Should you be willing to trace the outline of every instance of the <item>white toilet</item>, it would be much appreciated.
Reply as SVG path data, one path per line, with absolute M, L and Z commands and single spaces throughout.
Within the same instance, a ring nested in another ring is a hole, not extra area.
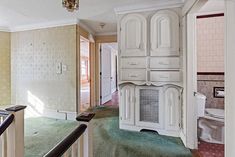
M 199 138 L 204 141 L 211 143 L 224 144 L 224 110 L 222 109 L 209 108 L 205 108 L 206 96 L 202 94 L 198 93 L 197 92 L 196 99 L 197 97 L 198 116 L 198 126 L 200 130 L 199 134 Z

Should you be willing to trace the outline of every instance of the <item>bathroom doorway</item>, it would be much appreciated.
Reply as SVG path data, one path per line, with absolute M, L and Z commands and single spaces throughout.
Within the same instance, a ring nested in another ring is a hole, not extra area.
M 211 0 L 207 1 L 199 1 L 198 5 L 193 8 L 191 13 L 188 14 L 187 20 L 187 29 L 188 46 L 187 51 L 193 50 L 187 57 L 187 80 L 190 80 L 187 86 L 188 93 L 187 100 L 188 102 L 194 100 L 192 104 L 194 107 L 192 113 L 194 117 L 191 122 L 194 126 L 191 127 L 192 131 L 192 135 L 195 139 L 192 147 L 197 149 L 202 156 L 203 157 L 211 155 L 216 152 L 217 156 L 224 156 L 224 95 L 224 69 L 225 61 L 224 63 L 225 49 L 224 44 L 225 34 L 224 27 L 225 23 L 224 16 L 224 12 L 225 8 L 224 1 L 214 1 Z

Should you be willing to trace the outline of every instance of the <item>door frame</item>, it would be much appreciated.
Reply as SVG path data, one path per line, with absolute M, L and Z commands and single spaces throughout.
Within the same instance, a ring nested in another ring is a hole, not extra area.
M 100 101 L 101 103 L 100 97 L 101 93 L 100 80 L 100 64 L 101 60 L 100 55 L 100 47 L 102 43 L 114 43 L 116 42 L 117 44 L 117 35 L 99 35 L 101 36 L 96 36 L 95 41 L 95 106 L 100 106 Z
M 185 34 L 184 47 L 184 65 L 187 67 L 183 70 L 185 70 L 184 79 L 185 80 L 184 87 L 185 91 L 184 96 L 184 100 L 183 100 L 186 106 L 186 115 L 185 113 L 186 119 L 186 123 L 185 125 L 186 129 L 186 133 L 183 141 L 186 146 L 187 147 L 191 149 L 197 149 L 198 147 L 197 126 L 197 107 L 196 102 L 195 93 L 197 90 L 197 63 L 196 42 L 196 15 L 197 11 L 209 0 L 189 0 L 185 5 L 183 9 L 183 23 L 185 24 L 185 28 L 182 32 L 187 34 Z

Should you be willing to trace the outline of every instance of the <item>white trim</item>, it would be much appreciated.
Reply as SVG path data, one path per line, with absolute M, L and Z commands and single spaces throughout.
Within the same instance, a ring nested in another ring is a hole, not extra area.
M 127 6 L 116 8 L 114 9 L 117 15 L 118 14 L 123 14 L 135 12 L 140 12 L 156 10 L 169 8 L 182 7 L 183 3 L 183 1 L 181 0 L 175 0 L 174 2 L 170 1 L 160 2 L 162 3 L 158 2 L 149 4 L 145 4 L 133 5 Z
M 234 113 L 235 109 L 235 99 L 234 94 L 235 86 L 234 82 L 235 76 L 234 66 L 235 64 L 234 60 L 235 56 L 234 50 L 235 52 L 235 46 L 234 42 L 235 38 L 235 17 L 234 19 L 235 11 L 235 0 L 225 0 L 225 52 L 225 90 L 226 94 L 225 99 L 225 156 L 228 157 L 234 157 L 235 155 L 235 148 L 234 150 L 235 142 L 234 140 L 235 136 L 234 132 L 235 128 L 234 117 L 235 117 Z
M 80 20 L 78 18 L 77 23 L 77 24 L 90 33 L 90 34 L 95 35 L 96 35 L 96 32 L 92 29 L 86 24 Z
M 156 3 L 144 3 L 136 5 L 132 5 L 121 7 L 115 8 L 114 10 L 116 14 L 123 14 L 135 12 L 139 12 L 150 11 L 162 9 L 172 8 L 181 7 L 183 6 L 183 0 L 175 0 L 173 1 L 165 1 L 161 2 L 157 1 Z
M 208 0 L 199 0 L 194 3 L 193 4 L 186 13 L 185 15 L 187 19 L 187 26 L 186 24 L 187 29 L 186 34 L 187 32 L 187 38 L 186 42 L 187 46 L 187 65 L 186 70 L 187 68 L 186 75 L 186 99 L 187 109 L 186 114 L 187 112 L 186 137 L 186 142 L 187 146 L 191 149 L 197 149 L 198 145 L 197 136 L 197 110 L 196 99 L 193 92 L 197 92 L 197 75 L 196 77 L 197 71 L 197 66 L 196 45 L 196 14 L 199 10 L 207 1 Z
M 97 33 L 94 35 L 99 36 L 112 35 L 117 35 L 117 32 L 104 32 L 102 33 Z
M 67 20 L 64 20 L 56 21 L 40 23 L 37 24 L 25 25 L 13 27 L 10 28 L 10 31 L 13 32 L 25 31 L 39 29 L 47 28 L 56 27 L 69 25 L 73 25 L 77 24 L 77 19 L 71 19 Z
M 11 32 L 11 31 L 8 27 L 4 27 L 0 26 L 0 32 Z

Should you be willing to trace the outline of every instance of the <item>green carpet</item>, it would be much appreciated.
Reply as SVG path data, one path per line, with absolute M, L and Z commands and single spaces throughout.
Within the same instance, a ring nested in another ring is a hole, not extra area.
M 156 133 L 136 132 L 121 130 L 119 128 L 118 108 L 109 108 L 103 107 L 101 108 L 97 108 L 93 110 L 96 114 L 95 118 L 93 122 L 94 128 L 94 153 L 94 157 L 191 157 L 192 155 L 189 149 L 184 147 L 182 141 L 178 138 L 171 137 L 158 135 Z
M 192 155 L 189 149 L 185 148 L 179 138 L 170 137 L 158 135 L 156 133 L 136 132 L 121 130 L 119 128 L 118 108 L 102 107 L 91 110 L 97 114 L 96 115 L 92 122 L 93 122 L 93 137 L 94 157 L 191 157 Z M 79 124 L 76 122 L 62 120 L 58 120 L 46 118 L 27 118 L 25 121 L 25 157 L 42 157 L 46 153 L 52 148 L 73 130 Z
M 41 157 L 50 150 L 74 129 L 78 126 L 78 123 L 76 122 L 63 120 L 59 120 L 47 118 L 40 117 L 38 118 L 29 118 L 25 119 L 25 157 Z

